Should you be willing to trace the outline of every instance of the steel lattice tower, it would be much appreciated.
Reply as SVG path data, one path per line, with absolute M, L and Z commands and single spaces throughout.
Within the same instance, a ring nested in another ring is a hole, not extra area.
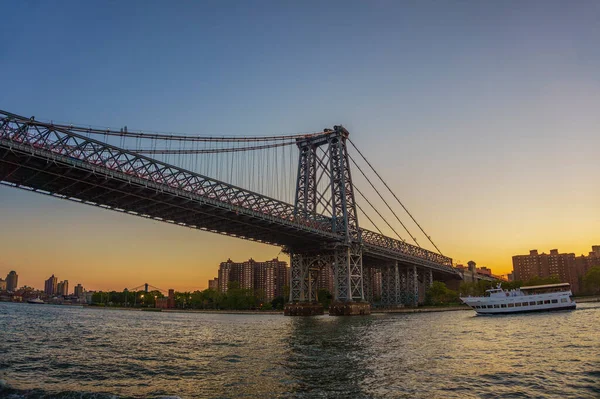
M 317 300 L 314 289 L 319 270 L 330 261 L 334 272 L 334 300 L 340 302 L 365 301 L 363 286 L 362 242 L 346 143 L 349 133 L 343 126 L 334 126 L 334 130 L 327 130 L 319 136 L 296 140 L 300 150 L 294 212 L 296 216 L 315 223 L 325 214 L 331 222 L 331 231 L 339 236 L 339 241 L 333 245 L 323 246 L 319 248 L 291 249 L 291 279 L 290 302 L 308 302 Z

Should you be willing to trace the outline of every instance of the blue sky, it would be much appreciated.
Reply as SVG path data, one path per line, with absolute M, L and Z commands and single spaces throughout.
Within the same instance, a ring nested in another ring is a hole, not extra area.
M 3 3 L 3 21 L 0 27 L 1 72 L 0 109 L 44 119 L 105 126 L 201 134 L 270 134 L 313 131 L 342 122 L 355 140 L 447 254 L 464 262 L 473 259 L 505 273 L 510 267 L 510 256 L 535 248 L 583 252 L 600 239 L 598 132 L 600 125 L 600 3 L 595 1 L 416 2 L 232 2 L 70 2 L 16 1 Z M 45 240 L 31 232 L 37 222 L 28 220 L 33 210 L 43 212 L 56 235 L 71 227 L 65 215 L 105 220 L 107 213 L 0 187 L 0 219 L 5 231 L 23 231 L 15 239 Z M 36 260 L 26 262 L 0 245 L 5 257 L 0 260 L 0 268 L 20 267 L 23 274 Z M 110 228 L 134 228 L 144 231 L 147 222 L 112 214 Z M 197 241 L 229 240 L 197 232 L 184 239 L 196 251 Z M 180 266 L 181 281 L 186 279 L 186 270 L 198 267 L 211 275 L 215 267 L 213 258 L 205 264 Z M 176 232 L 160 225 L 157 235 L 166 239 Z M 255 247 L 259 257 L 264 251 L 275 254 L 279 250 Z M 214 259 L 227 258 L 225 253 L 214 255 Z M 81 245 L 94 247 L 96 239 Z M 65 274 L 74 266 L 65 265 Z

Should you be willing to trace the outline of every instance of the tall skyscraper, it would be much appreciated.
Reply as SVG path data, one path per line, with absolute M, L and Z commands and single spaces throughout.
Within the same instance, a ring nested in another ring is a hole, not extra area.
M 320 270 L 317 279 L 317 289 L 324 289 L 331 293 L 335 292 L 334 291 L 334 278 L 333 271 L 331 265 L 324 265 Z
M 44 292 L 48 295 L 57 295 L 57 290 L 58 280 L 53 274 L 50 278 L 45 281 L 45 285 Z
M 271 301 L 275 296 L 276 265 L 271 262 L 259 262 L 255 263 L 254 278 L 255 276 L 254 289 L 258 298 L 264 301 Z
M 6 290 L 10 292 L 14 292 L 17 290 L 18 284 L 18 276 L 16 272 L 14 271 L 10 271 L 6 279 Z
M 5 280 L 1 278 L 0 279 L 0 291 L 6 291 L 7 285 L 7 284 L 6 280 Z
M 228 285 L 231 280 L 231 274 L 234 262 L 230 259 L 225 262 L 221 262 L 218 273 L 218 290 L 222 293 L 226 293 L 228 289 Z
M 249 260 L 240 264 L 234 268 L 235 272 L 236 281 L 240 282 L 240 288 L 245 289 L 254 289 L 254 284 L 255 262 L 253 259 L 249 259 Z
M 68 280 L 65 280 L 58 283 L 57 284 L 57 288 L 55 294 L 58 295 L 63 296 L 67 296 L 68 294 Z
M 82 285 L 81 284 L 77 284 L 74 288 L 74 295 L 79 298 L 82 298 L 84 295 L 84 289 Z

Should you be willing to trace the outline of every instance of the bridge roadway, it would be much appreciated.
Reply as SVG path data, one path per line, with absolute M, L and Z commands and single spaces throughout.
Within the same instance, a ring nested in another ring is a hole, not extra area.
M 312 221 L 294 215 L 293 205 L 176 167 L 75 133 L 67 129 L 2 112 L 0 116 L 0 180 L 1 184 L 156 220 L 226 235 L 289 248 L 299 251 L 334 245 L 343 240 L 342 236 L 333 231 L 331 219 L 325 217 Z M 452 268 L 450 258 L 362 228 L 364 264 L 373 266 L 392 261 L 411 266 L 415 265 L 432 269 L 437 278 L 460 278 L 456 270 Z

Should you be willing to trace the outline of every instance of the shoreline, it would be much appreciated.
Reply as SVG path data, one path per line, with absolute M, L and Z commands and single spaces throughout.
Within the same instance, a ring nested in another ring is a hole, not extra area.
M 423 313 L 440 312 L 457 311 L 472 310 L 471 308 L 465 305 L 459 305 L 455 306 L 444 306 L 436 307 L 430 306 L 401 308 L 379 309 L 376 308 L 371 310 L 372 314 L 400 313 Z
M 168 309 L 146 308 L 120 307 L 112 307 L 94 306 L 78 304 L 44 304 L 39 306 L 47 305 L 56 306 L 62 306 L 77 307 L 89 309 L 116 311 L 120 310 L 125 311 L 179 313 L 225 314 L 270 315 L 284 314 L 283 310 L 228 310 L 206 309 Z M 458 311 L 473 310 L 465 305 L 456 305 L 454 306 L 441 306 L 437 307 L 433 306 L 413 307 L 385 308 L 371 308 L 371 314 L 398 314 L 421 313 L 429 313 Z M 574 298 L 575 302 L 579 304 L 586 303 L 600 303 L 600 296 Z M 19 302 L 24 304 L 27 302 Z M 327 314 L 327 309 L 324 313 Z
M 600 302 L 600 296 L 588 296 L 584 297 L 573 297 L 576 303 L 587 303 Z
M 226 310 L 204 309 L 169 309 L 141 308 L 111 307 L 85 306 L 83 307 L 88 308 L 115 310 L 140 311 L 175 313 L 192 313 L 215 314 L 245 314 L 268 315 L 283 314 L 283 310 L 271 310 L 267 311 L 253 310 Z M 457 311 L 472 310 L 471 308 L 465 305 L 457 305 L 459 306 L 421 307 L 391 308 L 372 308 L 371 314 L 408 313 L 425 313 L 440 312 Z M 327 314 L 327 309 L 324 313 Z

